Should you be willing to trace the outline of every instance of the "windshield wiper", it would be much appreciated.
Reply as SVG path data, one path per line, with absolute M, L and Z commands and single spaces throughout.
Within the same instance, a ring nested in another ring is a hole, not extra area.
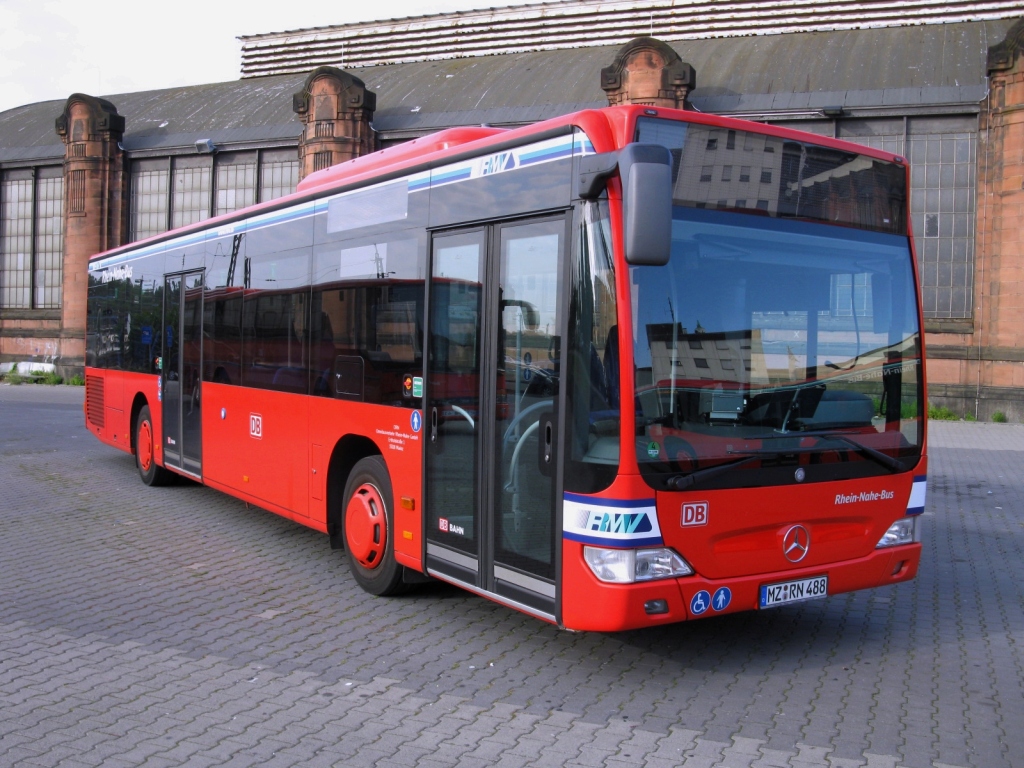
M 846 444 L 859 454 L 868 459 L 873 461 L 894 473 L 906 472 L 908 468 L 900 461 L 882 452 L 853 440 L 846 435 L 830 432 L 808 432 L 801 436 L 810 436 L 833 440 Z
M 685 475 L 677 475 L 668 479 L 666 483 L 669 490 L 682 490 L 698 483 L 712 478 L 730 469 L 737 468 L 756 460 L 773 459 L 807 451 L 797 448 L 793 450 L 779 451 L 757 449 L 744 451 L 734 451 L 730 449 L 728 453 L 733 455 L 741 454 L 737 459 L 693 472 Z M 902 462 L 882 452 L 857 442 L 844 435 L 831 432 L 802 432 L 791 434 L 798 437 L 815 437 L 840 442 L 848 446 L 857 453 L 895 473 L 908 471 Z
M 669 478 L 666 483 L 670 490 L 681 490 L 718 475 L 729 469 L 735 468 L 767 456 L 778 457 L 781 453 L 764 451 L 746 454 L 738 459 L 703 469 L 698 470 L 686 475 L 679 475 Z

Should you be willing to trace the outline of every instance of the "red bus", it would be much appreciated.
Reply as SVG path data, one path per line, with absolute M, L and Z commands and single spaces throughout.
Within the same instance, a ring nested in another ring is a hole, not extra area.
M 391 595 L 432 576 L 568 629 L 618 630 L 782 605 L 912 579 L 918 569 L 926 477 L 924 341 L 908 208 L 908 166 L 902 157 L 819 136 L 697 113 L 629 106 L 579 112 L 526 128 L 455 128 L 312 174 L 293 195 L 97 255 L 90 260 L 85 417 L 97 438 L 134 454 L 144 483 L 157 486 L 181 474 L 323 532 L 345 553 L 357 584 L 375 595 Z

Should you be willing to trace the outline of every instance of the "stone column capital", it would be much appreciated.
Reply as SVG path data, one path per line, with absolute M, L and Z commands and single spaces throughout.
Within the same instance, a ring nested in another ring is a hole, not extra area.
M 88 259 L 95 254 L 120 245 L 126 240 L 126 188 L 125 155 L 120 145 L 125 129 L 125 119 L 110 101 L 82 93 L 74 93 L 66 100 L 62 112 L 55 120 L 55 129 L 65 146 L 63 170 L 64 184 L 63 227 L 64 231 L 63 318 L 65 327 L 81 327 L 84 322 L 84 305 Z
M 696 86 L 696 71 L 691 65 L 683 61 L 677 52 L 667 44 L 653 37 L 643 36 L 629 41 L 618 52 L 612 64 L 601 71 L 601 87 L 606 93 L 610 105 L 637 104 L 682 109 L 688 108 L 687 101 L 689 94 Z
M 74 93 L 66 100 L 62 114 L 55 119 L 55 129 L 66 145 L 77 142 L 101 140 L 105 138 L 118 141 L 122 138 L 125 128 L 125 120 L 112 103 L 104 99 L 80 93 Z
M 376 106 L 376 97 L 359 78 L 335 67 L 323 66 L 311 71 L 304 82 L 303 89 L 293 95 L 293 109 L 304 126 L 299 142 L 300 180 L 315 171 L 367 154 L 376 148 L 376 135 L 370 125 Z

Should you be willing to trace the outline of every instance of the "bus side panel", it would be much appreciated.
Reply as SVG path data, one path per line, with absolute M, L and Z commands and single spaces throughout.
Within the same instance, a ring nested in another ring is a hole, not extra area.
M 300 395 L 204 382 L 202 402 L 203 436 L 203 475 L 223 488 L 234 489 L 245 495 L 291 511 L 291 517 L 304 524 L 309 516 L 307 475 L 308 397 Z
M 86 368 L 87 384 L 85 409 L 87 429 L 103 442 L 131 453 L 134 425 L 132 421 L 132 408 L 137 396 L 141 395 L 150 408 L 155 432 L 158 436 L 162 434 L 162 412 L 158 398 L 157 376 L 115 370 Z M 99 427 L 90 415 L 90 401 L 93 397 L 101 401 L 94 406 L 102 409 L 103 425 Z M 162 439 L 154 440 L 155 458 L 159 464 L 163 464 Z M 96 379 L 102 379 L 102 396 L 97 395 Z
M 365 437 L 376 445 L 387 465 L 393 491 L 395 555 L 400 564 L 422 571 L 421 549 L 422 515 L 422 412 L 417 410 L 313 397 L 310 412 L 310 446 L 320 446 L 318 452 L 324 467 L 311 467 L 325 474 L 335 447 L 342 438 L 350 434 Z M 315 516 L 326 521 L 326 493 L 324 499 L 311 501 Z M 311 449 L 307 452 L 312 456 L 316 453 Z
M 158 464 L 162 466 L 164 461 L 163 452 L 163 419 L 162 404 L 159 398 L 159 377 L 149 374 L 125 371 L 121 373 L 123 384 L 123 425 L 124 433 L 130 436 L 125 445 L 127 450 L 133 437 L 135 425 L 132 421 L 132 411 L 136 398 L 140 396 L 149 407 L 155 436 L 154 445 L 154 458 Z
M 110 407 L 111 400 L 120 405 L 123 382 L 123 375 L 121 371 L 86 368 L 86 396 L 84 406 L 84 411 L 86 428 L 102 442 L 128 452 L 131 450 L 130 436 L 126 428 L 120 407 Z
M 111 371 L 107 373 L 104 389 L 105 431 L 111 443 L 125 450 L 130 450 L 131 442 L 128 421 L 123 404 L 125 384 L 124 380 L 125 374 L 120 371 Z

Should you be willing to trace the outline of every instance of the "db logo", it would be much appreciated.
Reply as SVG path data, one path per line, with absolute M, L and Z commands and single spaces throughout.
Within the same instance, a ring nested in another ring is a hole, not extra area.
M 706 525 L 708 521 L 709 506 L 708 502 L 692 502 L 682 504 L 681 526 L 695 526 Z
M 439 529 L 444 532 L 449 532 L 449 521 L 444 518 L 439 518 Z
M 255 438 L 259 439 L 262 438 L 262 417 L 260 414 L 252 413 L 250 415 L 250 435 Z

